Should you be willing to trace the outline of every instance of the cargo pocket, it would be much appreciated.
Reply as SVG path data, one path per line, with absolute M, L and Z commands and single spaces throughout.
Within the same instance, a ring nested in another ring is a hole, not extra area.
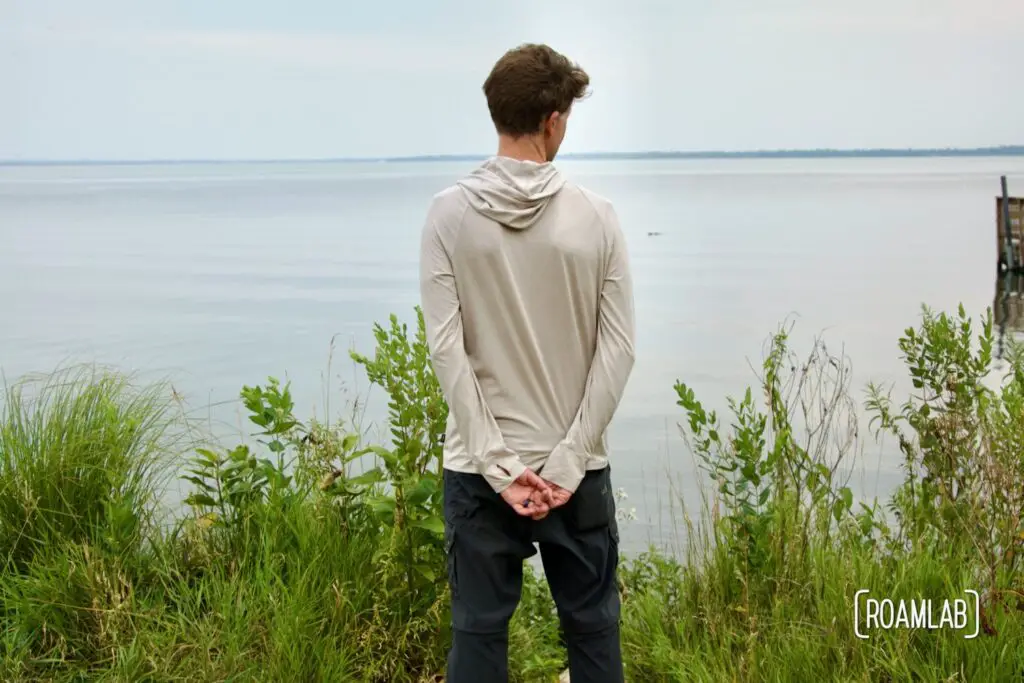
M 455 530 L 454 525 L 446 521 L 444 529 L 444 551 L 446 556 L 447 574 L 450 591 L 454 598 L 457 594 L 457 580 L 456 557 L 454 550 L 455 538 Z
M 584 533 L 608 528 L 615 523 L 615 503 L 607 468 L 603 470 L 588 472 L 567 505 L 567 511 L 573 527 L 576 532 Z

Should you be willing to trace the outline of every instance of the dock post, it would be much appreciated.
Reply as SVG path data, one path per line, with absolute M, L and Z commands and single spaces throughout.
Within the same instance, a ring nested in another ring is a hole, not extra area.
M 1021 265 L 1018 258 L 1018 254 L 1014 248 L 1010 219 L 1007 178 L 1004 174 L 1001 178 L 1002 204 L 1001 209 L 1005 243 L 1005 261 L 1007 270 L 1013 271 Z

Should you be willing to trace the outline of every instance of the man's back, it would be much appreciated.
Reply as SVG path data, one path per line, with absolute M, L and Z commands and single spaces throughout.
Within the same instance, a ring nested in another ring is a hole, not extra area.
M 607 279 L 614 274 L 617 260 L 625 260 L 625 245 L 615 214 L 608 200 L 566 181 L 552 164 L 493 157 L 457 184 L 436 195 L 428 215 L 424 244 L 425 277 L 453 277 L 461 310 L 462 341 L 481 393 L 508 448 L 531 470 L 541 470 L 548 456 L 565 437 L 578 413 L 592 369 L 601 317 L 621 328 L 626 340 L 632 327 L 631 301 L 605 297 Z M 479 472 L 479 462 L 461 437 L 454 413 L 449 416 L 444 467 L 457 471 Z M 603 430 L 579 446 L 586 451 L 586 469 L 600 469 L 608 463 Z M 602 386 L 618 384 L 619 378 L 603 377 L 599 367 L 592 380 L 599 392 Z M 439 338 L 434 344 L 458 342 Z

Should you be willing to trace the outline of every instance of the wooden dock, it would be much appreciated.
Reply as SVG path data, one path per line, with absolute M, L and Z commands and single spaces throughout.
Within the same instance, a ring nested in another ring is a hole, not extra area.
M 996 280 L 995 294 L 992 306 L 993 318 L 992 322 L 996 333 L 996 358 L 1004 358 L 1009 338 L 1019 339 L 1024 331 L 1024 272 L 1018 270 L 1005 272 L 998 274 Z
M 1009 197 L 1007 187 L 1007 180 L 1004 175 L 1001 179 L 1002 194 L 996 198 L 997 238 L 998 268 L 1000 272 L 1024 272 L 1024 199 L 1017 197 Z

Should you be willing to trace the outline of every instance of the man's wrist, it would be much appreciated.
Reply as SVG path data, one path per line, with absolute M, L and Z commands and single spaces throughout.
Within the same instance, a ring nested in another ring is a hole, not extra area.
M 564 489 L 571 493 L 575 492 L 586 473 L 586 453 L 581 453 L 568 442 L 563 440 L 550 454 L 540 475 L 543 479 Z
M 491 462 L 486 468 L 483 475 L 494 491 L 500 494 L 519 478 L 527 469 L 518 456 L 514 455 L 506 455 Z

